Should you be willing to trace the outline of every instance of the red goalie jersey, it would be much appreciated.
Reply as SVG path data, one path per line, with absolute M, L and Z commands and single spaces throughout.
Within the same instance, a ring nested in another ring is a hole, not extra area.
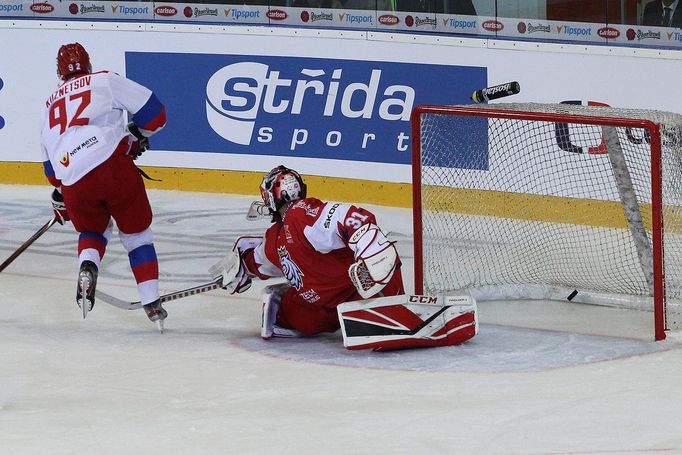
M 369 211 L 349 204 L 326 202 L 313 198 L 306 198 L 294 202 L 286 211 L 282 220 L 275 223 L 266 232 L 262 243 L 246 254 L 244 261 L 249 273 L 262 279 L 284 275 L 291 287 L 285 300 L 291 300 L 294 292 L 298 297 L 298 306 L 323 308 L 332 314 L 330 325 L 336 320 L 336 327 L 327 327 L 324 331 L 332 331 L 339 328 L 334 309 L 343 302 L 362 299 L 349 276 L 349 268 L 357 259 L 360 253 L 358 245 L 352 241 L 353 235 L 365 226 L 376 225 L 375 216 Z M 404 294 L 399 259 L 389 283 L 375 296 Z

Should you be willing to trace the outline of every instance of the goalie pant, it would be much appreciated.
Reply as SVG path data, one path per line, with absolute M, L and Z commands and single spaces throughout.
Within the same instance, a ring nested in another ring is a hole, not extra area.
M 337 331 L 341 327 L 336 308 L 316 305 L 303 299 L 293 287 L 289 287 L 283 296 L 277 313 L 276 324 L 280 327 L 293 329 L 305 336 L 313 336 L 324 332 L 332 333 Z M 391 296 L 403 293 L 402 278 L 399 270 L 392 278 L 388 285 L 384 288 L 382 293 Z M 347 301 L 353 301 L 361 297 L 353 290 Z
M 263 279 L 284 276 L 291 287 L 283 293 L 276 320 L 278 326 L 294 329 L 307 337 L 325 332 L 334 332 L 340 328 L 336 308 L 340 303 L 362 299 L 348 274 L 348 269 L 355 261 L 353 246 L 349 241 L 357 231 L 367 224 L 376 224 L 375 216 L 370 212 L 354 205 L 321 201 L 314 198 L 307 198 L 296 202 L 287 210 L 283 220 L 272 225 L 265 233 L 262 244 L 245 254 L 244 261 L 250 275 Z M 394 272 L 380 292 L 385 296 L 404 294 L 399 258 Z

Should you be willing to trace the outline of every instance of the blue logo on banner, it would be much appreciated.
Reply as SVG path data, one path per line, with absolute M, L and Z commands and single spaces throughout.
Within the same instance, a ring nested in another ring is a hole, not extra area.
M 127 52 L 126 57 L 127 76 L 152 89 L 167 107 L 168 124 L 153 140 L 154 147 L 165 150 L 288 156 L 410 164 L 411 144 L 410 113 L 417 104 L 467 104 L 472 91 L 487 86 L 487 68 L 329 59 L 287 57 Z M 462 162 L 463 167 L 479 169 L 482 162 L 487 163 L 487 143 L 468 151 Z

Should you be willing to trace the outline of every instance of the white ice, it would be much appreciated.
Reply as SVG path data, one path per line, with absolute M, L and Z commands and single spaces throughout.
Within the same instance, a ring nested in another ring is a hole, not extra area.
M 676 333 L 664 342 L 566 332 L 505 324 L 505 315 L 529 310 L 535 320 L 575 314 L 574 308 L 549 303 L 528 309 L 521 303 L 480 305 L 481 332 L 462 346 L 384 353 L 344 351 L 339 333 L 318 338 L 263 341 L 260 337 L 259 286 L 235 297 L 219 290 L 169 303 L 165 334 L 159 334 L 141 311 L 123 311 L 99 300 L 85 321 L 74 302 L 77 236 L 72 227 L 55 225 L 0 275 L 0 454 L 90 454 L 361 454 L 403 453 L 408 454 L 682 454 L 682 352 Z M 149 191 L 156 217 L 153 225 L 164 293 L 208 281 L 207 268 L 220 259 L 238 235 L 261 232 L 269 223 L 244 220 L 250 197 L 158 191 Z M 4 259 L 51 217 L 48 187 L 0 185 L 0 261 Z M 99 276 L 98 288 L 122 299 L 138 300 L 125 252 L 115 236 L 110 242 Z M 410 210 L 370 206 L 383 226 L 399 243 L 407 289 L 412 289 L 411 215 Z M 602 324 L 618 324 L 620 320 L 585 312 Z

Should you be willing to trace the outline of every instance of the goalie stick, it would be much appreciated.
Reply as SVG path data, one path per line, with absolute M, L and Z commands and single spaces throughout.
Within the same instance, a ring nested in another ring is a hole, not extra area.
M 210 291 L 222 287 L 222 277 L 218 277 L 217 279 L 209 283 L 203 284 L 189 288 L 165 294 L 160 296 L 161 303 L 166 303 L 166 302 Z M 136 310 L 142 308 L 142 305 L 140 301 L 131 302 L 122 300 L 104 292 L 98 290 L 95 296 L 104 302 L 116 307 L 126 310 Z
M 0 265 L 0 273 L 17 258 L 21 254 L 53 225 L 57 222 L 57 216 L 54 216 L 51 220 L 46 223 L 34 234 L 25 242 L 9 257 Z

